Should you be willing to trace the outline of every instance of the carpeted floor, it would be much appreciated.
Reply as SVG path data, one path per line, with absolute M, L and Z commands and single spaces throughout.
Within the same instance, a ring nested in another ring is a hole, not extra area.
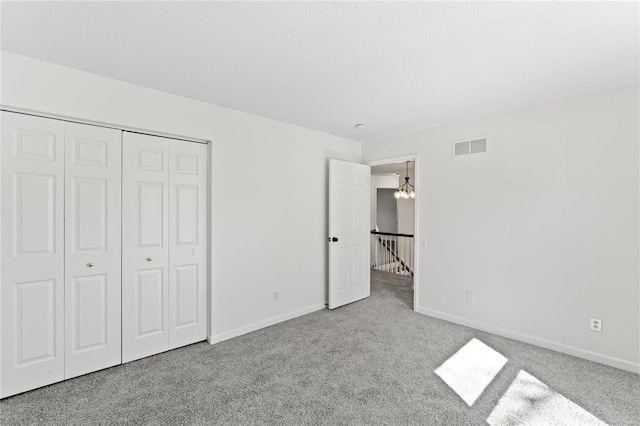
M 484 425 L 498 403 L 522 370 L 604 422 L 613 425 L 640 425 L 640 380 L 638 375 L 413 313 L 411 284 L 407 279 L 372 270 L 372 293 L 370 298 L 332 311 L 323 310 L 214 345 L 200 343 L 15 396 L 0 402 L 0 425 L 25 424 L 216 424 L 333 425 L 358 424 Z M 470 407 L 433 371 L 474 337 L 509 359 L 496 377 Z

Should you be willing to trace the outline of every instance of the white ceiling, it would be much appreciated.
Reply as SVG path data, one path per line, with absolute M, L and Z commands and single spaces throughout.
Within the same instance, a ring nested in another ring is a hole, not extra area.
M 353 139 L 369 140 L 428 128 L 637 83 L 639 79 L 639 2 L 19 2 L 1 1 L 1 49 L 39 59 Z M 353 128 L 356 123 L 364 123 L 364 129 Z

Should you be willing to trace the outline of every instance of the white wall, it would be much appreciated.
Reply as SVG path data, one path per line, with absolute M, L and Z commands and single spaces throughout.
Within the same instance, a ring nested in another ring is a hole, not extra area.
M 415 154 L 419 155 L 417 191 L 419 237 L 427 237 L 428 247 L 420 250 L 417 306 L 420 312 L 544 346 L 636 372 L 640 371 L 639 216 L 639 125 L 638 86 L 633 86 L 554 104 L 417 133 L 362 144 L 365 161 Z M 485 135 L 490 137 L 490 153 L 452 159 L 451 141 Z M 590 317 L 603 319 L 603 333 L 588 331 Z M 465 303 L 466 290 L 475 292 L 476 304 Z
M 365 161 L 418 154 L 420 171 L 416 187 L 421 235 L 428 239 L 428 248 L 420 251 L 419 311 L 632 370 L 639 371 L 640 299 L 638 280 L 639 185 L 638 166 L 638 86 L 452 126 L 364 144 Z M 360 143 L 8 53 L 2 52 L 0 98 L 2 105 L 213 140 L 212 184 L 213 188 L 213 341 L 220 340 L 324 306 L 326 298 L 327 158 L 361 161 Z M 450 141 L 481 135 L 490 136 L 490 153 L 452 160 Z M 590 317 L 603 318 L 603 333 L 590 332 L 587 328 Z M 282 182 L 292 182 L 287 189 L 295 193 L 274 202 L 272 194 L 284 191 Z M 476 304 L 463 302 L 467 290 L 476 292 Z M 273 289 L 280 290 L 281 302 L 271 302 Z M 237 180 L 232 188 L 230 176 Z
M 2 105 L 162 132 L 213 140 L 212 188 L 213 192 L 213 244 L 211 257 L 213 270 L 212 341 L 218 341 L 310 311 L 323 308 L 326 300 L 327 172 L 329 158 L 360 162 L 361 158 L 360 143 L 126 83 L 8 53 L 1 52 L 1 99 Z M 272 290 L 280 291 L 280 302 L 272 302 Z M 277 200 L 273 194 L 282 194 Z

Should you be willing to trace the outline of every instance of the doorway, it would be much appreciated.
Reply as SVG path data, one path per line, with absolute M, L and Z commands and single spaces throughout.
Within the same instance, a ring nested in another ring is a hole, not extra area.
M 417 304 L 418 281 L 417 276 L 418 245 L 416 240 L 418 225 L 416 175 L 417 156 L 411 156 L 378 160 L 369 163 L 371 170 L 371 203 L 370 207 L 372 228 L 371 233 L 371 254 L 370 259 L 372 287 L 375 281 L 393 291 L 409 288 L 413 299 L 409 304 L 414 310 Z M 404 196 L 396 191 L 406 183 L 409 193 Z M 414 197 L 409 195 L 412 189 Z
M 383 232 L 397 233 L 398 229 L 398 217 L 397 200 L 394 196 L 395 188 L 378 187 L 376 193 L 376 210 L 375 219 L 376 217 L 375 227 L 379 230 Z

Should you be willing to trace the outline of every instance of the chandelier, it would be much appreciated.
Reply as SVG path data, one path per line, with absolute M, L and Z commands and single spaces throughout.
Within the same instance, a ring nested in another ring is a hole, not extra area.
M 409 183 L 410 178 L 408 174 L 408 169 L 409 161 L 406 161 L 406 168 L 405 181 L 394 193 L 394 197 L 398 199 L 400 198 L 407 199 L 411 198 L 415 198 L 414 186 Z

